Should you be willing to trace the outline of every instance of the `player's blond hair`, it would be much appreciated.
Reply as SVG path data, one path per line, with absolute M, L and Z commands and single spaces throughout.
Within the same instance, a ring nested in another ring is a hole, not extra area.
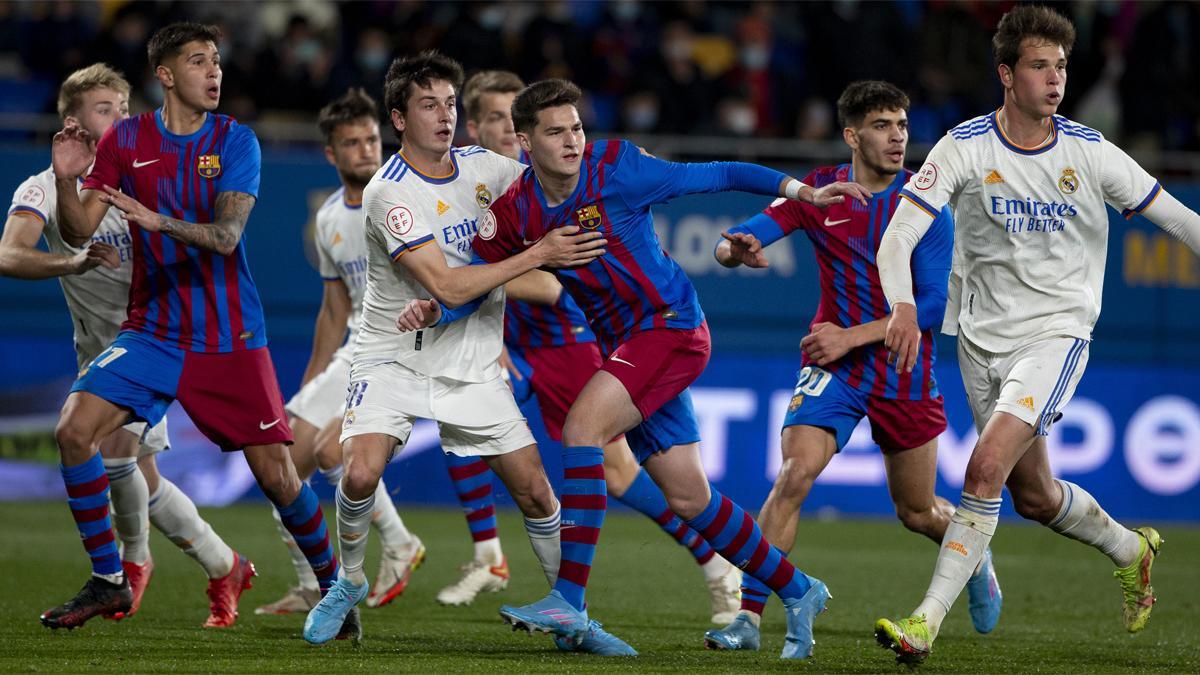
M 75 114 L 82 103 L 82 95 L 89 91 L 103 88 L 110 89 L 126 96 L 130 93 L 130 85 L 120 72 L 104 63 L 97 63 L 74 72 L 66 78 L 60 87 L 57 102 L 57 110 L 61 118 Z
M 462 90 L 461 98 L 464 109 L 469 119 L 480 122 L 480 99 L 484 94 L 495 93 L 517 93 L 526 86 L 518 75 L 510 71 L 498 70 L 487 70 L 478 72 L 468 79 Z

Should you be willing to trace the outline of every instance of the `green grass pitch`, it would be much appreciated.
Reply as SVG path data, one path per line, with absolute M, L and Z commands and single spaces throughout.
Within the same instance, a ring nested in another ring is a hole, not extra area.
M 590 582 L 591 615 L 642 653 L 638 659 L 606 659 L 556 652 L 549 638 L 510 632 L 496 614 L 501 602 L 524 603 L 540 598 L 547 590 L 516 513 L 501 514 L 501 531 L 514 576 L 508 591 L 483 596 L 468 608 L 442 608 L 433 601 L 438 589 L 453 580 L 471 552 L 465 524 L 458 512 L 401 507 L 402 517 L 427 544 L 428 558 L 403 596 L 387 608 L 362 610 L 366 636 L 360 648 L 342 642 L 311 648 L 300 637 L 303 616 L 255 617 L 253 607 L 278 598 L 292 580 L 292 571 L 265 504 L 205 510 L 204 515 L 231 545 L 254 560 L 260 575 L 243 597 L 238 625 L 218 632 L 199 628 L 207 613 L 203 573 L 157 532 L 151 538 L 157 569 L 139 614 L 121 623 L 95 619 L 79 630 L 50 632 L 36 621 L 40 611 L 69 598 L 86 579 L 86 560 L 65 504 L 0 504 L 0 670 L 7 672 L 139 673 L 144 672 L 516 672 L 674 671 L 735 672 L 800 671 L 816 673 L 905 672 L 872 638 L 872 624 L 879 616 L 896 616 L 915 606 L 928 583 L 936 548 L 891 520 L 803 521 L 793 558 L 807 571 L 827 582 L 833 595 L 828 611 L 817 619 L 815 658 L 801 663 L 778 661 L 785 626 L 779 601 L 773 599 L 764 621 L 762 652 L 705 652 L 701 639 L 710 615 L 701 574 L 688 555 L 645 519 L 625 512 L 609 514 Z M 974 635 L 961 597 L 922 671 L 939 672 L 1200 672 L 1200 529 L 1163 526 L 1166 543 L 1153 574 L 1160 601 L 1144 634 L 1125 635 L 1120 618 L 1120 594 L 1109 562 L 1096 552 L 1040 528 L 1005 521 L 992 547 L 1006 602 L 997 631 L 987 636 Z M 373 576 L 378 550 L 374 537 L 366 565 Z

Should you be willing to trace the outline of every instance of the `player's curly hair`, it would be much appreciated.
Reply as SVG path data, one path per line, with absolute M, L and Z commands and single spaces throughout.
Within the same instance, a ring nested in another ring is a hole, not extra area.
M 840 125 L 844 128 L 857 127 L 862 123 L 868 114 L 874 111 L 907 111 L 910 105 L 909 97 L 900 89 L 889 82 L 874 80 L 855 81 L 844 89 L 837 101 L 837 112 Z
M 1026 38 L 1035 38 L 1062 47 L 1066 56 L 1070 56 L 1076 37 L 1075 28 L 1069 19 L 1048 7 L 1037 5 L 1019 5 L 1003 15 L 992 40 L 993 55 L 997 65 L 1006 65 L 1013 69 L 1020 58 L 1020 48 Z
M 389 115 L 395 110 L 403 114 L 407 112 L 407 104 L 414 87 L 428 88 L 432 80 L 441 80 L 449 82 L 457 93 L 461 89 L 464 76 L 463 68 L 459 62 L 434 50 L 427 50 L 415 56 L 408 56 L 395 59 L 390 65 L 384 80 L 384 105 Z M 400 132 L 396 129 L 396 136 L 400 138 Z
M 57 102 L 57 110 L 61 118 L 65 118 L 76 113 L 81 105 L 83 94 L 94 89 L 107 88 L 127 96 L 130 92 L 130 85 L 120 72 L 104 63 L 97 63 L 71 73 L 63 82 L 59 90 Z
M 168 25 L 155 32 L 148 42 L 147 49 L 150 64 L 152 68 L 157 68 L 167 58 L 177 55 L 184 46 L 192 41 L 211 42 L 215 45 L 220 43 L 223 34 L 217 26 L 192 22 L 177 22 Z
M 545 109 L 567 105 L 577 106 L 582 98 L 582 93 L 579 87 L 569 81 L 561 79 L 548 79 L 531 84 L 520 92 L 513 101 L 512 112 L 514 128 L 517 132 L 530 133 L 536 126 L 538 112 Z
M 481 112 L 479 105 L 482 95 L 492 93 L 517 93 L 526 86 L 518 75 L 510 71 L 500 70 L 487 70 L 475 73 L 466 82 L 462 90 L 461 99 L 465 113 L 469 119 L 480 122 L 479 116 Z
M 358 121 L 364 118 L 378 121 L 378 109 L 376 101 L 361 88 L 351 88 L 339 98 L 329 103 L 321 109 L 318 115 L 318 127 L 326 144 L 332 144 L 334 131 L 341 125 Z

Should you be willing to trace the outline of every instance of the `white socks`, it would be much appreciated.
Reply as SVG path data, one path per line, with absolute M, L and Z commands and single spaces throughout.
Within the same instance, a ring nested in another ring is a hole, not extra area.
M 339 486 L 337 493 L 337 524 L 341 562 L 340 577 L 355 585 L 361 586 L 367 581 L 363 571 L 366 546 L 376 499 L 375 492 L 362 501 L 355 501 L 348 498 Z
M 722 557 L 718 554 L 714 554 L 710 559 L 701 566 L 706 581 L 713 581 L 723 576 L 729 572 L 730 564 Z
M 221 578 L 231 573 L 234 562 L 234 552 L 212 529 L 210 525 L 200 517 L 194 503 L 172 483 L 160 476 L 158 490 L 149 498 L 149 515 L 151 523 L 168 538 L 202 566 L 210 579 Z
M 524 524 L 534 552 L 542 567 L 549 585 L 554 587 L 561 558 L 560 528 L 561 522 L 561 505 L 559 504 L 552 515 L 541 519 L 525 518 Z
M 1137 559 L 1140 543 L 1138 535 L 1110 518 L 1091 495 L 1079 486 L 1063 480 L 1056 480 L 1062 491 L 1062 505 L 1058 514 L 1047 526 L 1051 529 L 1067 537 L 1092 546 L 1105 554 L 1120 568 L 1129 566 Z
M 997 525 L 1001 499 L 985 499 L 963 492 L 962 499 L 947 528 L 937 560 L 932 580 L 924 599 L 912 615 L 925 615 L 931 637 L 935 637 L 946 614 L 978 566 L 991 540 Z
M 112 459 L 104 458 L 103 463 L 110 485 L 110 497 L 112 505 L 112 521 L 123 546 L 121 560 L 140 565 L 145 564 L 150 555 L 149 544 L 148 487 L 144 477 L 138 469 L 136 456 Z
M 315 591 L 319 590 L 319 584 L 307 559 L 282 521 L 277 509 L 272 507 L 271 512 L 282 540 L 287 547 L 290 558 L 297 575 L 298 583 L 301 589 Z
M 503 560 L 503 555 L 499 537 L 494 537 L 486 540 L 474 542 L 474 560 L 482 562 L 492 566 L 499 566 Z
M 410 545 L 413 538 L 398 514 L 384 481 L 380 479 L 374 494 L 373 524 L 378 528 L 383 546 L 389 549 L 402 549 Z

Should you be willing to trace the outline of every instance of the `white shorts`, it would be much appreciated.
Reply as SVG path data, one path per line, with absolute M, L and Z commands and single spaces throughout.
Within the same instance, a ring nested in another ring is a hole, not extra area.
M 341 441 L 362 434 L 382 433 L 398 439 L 397 448 L 402 448 L 409 438 L 415 419 L 430 419 L 438 422 L 443 451 L 460 456 L 488 456 L 504 454 L 535 444 L 535 440 L 508 387 L 499 375 L 489 382 L 475 383 L 425 376 L 393 361 L 356 368 L 352 376 L 344 414 Z
M 170 447 L 167 429 L 167 421 L 165 416 L 159 423 L 147 431 L 145 422 L 137 421 L 126 424 L 122 428 L 140 439 L 140 443 L 137 456 L 139 458 L 166 450 Z
M 307 383 L 287 403 L 285 408 L 289 414 L 306 422 L 319 429 L 343 415 L 350 378 L 350 360 L 341 357 L 339 351 L 326 368 Z
M 1001 354 L 986 351 L 973 344 L 960 333 L 958 337 L 958 351 L 960 371 L 977 430 L 981 432 L 993 413 L 999 411 L 1006 412 L 1026 422 L 1041 436 L 1047 435 L 1051 425 L 1062 416 L 1061 411 L 1072 397 L 1088 361 L 1090 341 L 1072 337 L 1056 337 L 1037 340 Z

